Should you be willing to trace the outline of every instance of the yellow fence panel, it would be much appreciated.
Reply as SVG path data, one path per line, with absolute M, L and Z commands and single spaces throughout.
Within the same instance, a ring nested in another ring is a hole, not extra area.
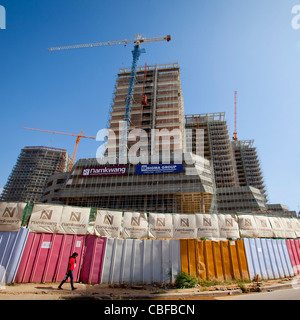
M 229 241 L 204 241 L 196 239 L 180 239 L 181 257 L 181 270 L 196 276 L 201 279 L 210 280 L 217 280 L 222 281 L 236 279 L 249 279 L 249 274 L 244 245 L 243 240 Z

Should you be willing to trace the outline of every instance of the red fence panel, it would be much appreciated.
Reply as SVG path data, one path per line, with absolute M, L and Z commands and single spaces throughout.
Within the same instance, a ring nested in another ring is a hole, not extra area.
M 287 239 L 286 241 L 288 250 L 291 260 L 293 268 L 295 275 L 298 275 L 300 272 L 300 240 L 298 239 Z
M 99 284 L 101 280 L 102 271 L 107 238 L 98 237 L 93 235 L 88 235 L 86 238 L 84 254 L 80 277 L 80 281 L 87 284 Z
M 75 282 L 79 280 L 79 276 L 85 239 L 85 235 L 47 234 L 49 233 L 30 233 L 26 245 L 15 280 L 15 282 L 20 283 L 34 282 L 35 283 L 58 282 L 62 280 L 67 270 L 69 256 L 71 256 L 73 252 L 78 252 L 77 265 L 74 271 L 74 280 Z

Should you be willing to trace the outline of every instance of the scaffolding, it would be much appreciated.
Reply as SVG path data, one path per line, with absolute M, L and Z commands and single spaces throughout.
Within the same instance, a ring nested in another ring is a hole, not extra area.
M 204 164 L 204 170 L 198 174 L 192 175 L 186 175 L 186 169 L 194 166 L 183 164 L 183 172 L 168 174 L 163 173 L 159 174 L 135 174 L 135 165 L 130 164 L 126 165 L 127 171 L 125 175 L 113 176 L 84 177 L 82 173 L 85 168 L 100 167 L 96 159 L 80 159 L 75 165 L 60 194 L 61 200 L 68 205 L 99 208 L 114 209 L 147 212 L 170 213 L 206 213 L 210 212 L 213 197 L 214 187 L 213 177 L 211 167 L 207 160 Z
M 62 149 L 41 146 L 37 147 L 27 147 L 23 148 L 11 173 L 1 195 L 1 201 L 22 201 L 26 202 L 29 201 L 36 202 L 40 201 L 47 183 L 49 177 L 56 173 L 68 171 L 67 170 L 70 163 L 70 158 L 66 150 Z
M 219 212 L 229 213 L 238 211 L 266 210 L 266 193 L 257 153 L 252 140 L 230 141 L 229 134 L 224 112 L 215 113 L 195 114 L 185 116 L 185 128 L 187 132 L 187 151 L 196 152 L 196 129 L 202 129 L 204 132 L 203 146 L 205 158 L 211 161 L 213 167 L 216 190 L 216 207 Z M 192 129 L 191 133 L 186 129 Z
M 196 153 L 196 129 L 200 129 L 204 130 L 204 158 L 205 158 L 211 161 L 214 169 L 214 175 L 216 186 L 217 188 L 224 187 L 233 187 L 238 186 L 235 164 L 229 137 L 227 125 L 224 112 L 212 113 L 188 115 L 185 116 L 185 129 L 192 129 L 192 150 L 187 150 Z
M 170 131 L 174 129 L 178 129 L 183 133 L 184 123 L 184 108 L 181 88 L 179 68 L 177 63 L 167 64 L 153 65 L 137 68 L 136 80 L 131 115 L 130 130 L 137 129 L 142 129 L 148 134 L 148 152 L 152 151 L 151 150 L 152 133 L 151 129 L 167 129 Z M 116 140 L 111 139 L 108 135 L 107 153 L 114 149 L 118 156 L 121 135 L 119 122 L 124 120 L 125 107 L 130 75 L 130 69 L 121 69 L 118 77 L 114 95 L 113 104 L 110 109 L 109 124 L 109 129 L 113 130 Z M 183 137 L 182 135 L 180 144 L 173 145 L 171 149 L 182 150 Z M 147 97 L 147 104 L 143 105 L 141 102 L 143 95 Z M 128 141 L 128 148 L 140 140 L 132 142 Z M 162 148 L 160 142 L 157 149 Z
M 239 183 L 240 186 L 251 186 L 259 189 L 265 198 L 265 203 L 267 200 L 267 193 L 265 187 L 264 180 L 259 160 L 256 149 L 253 145 L 255 140 L 240 140 L 236 141 L 231 141 L 235 157 L 238 175 Z

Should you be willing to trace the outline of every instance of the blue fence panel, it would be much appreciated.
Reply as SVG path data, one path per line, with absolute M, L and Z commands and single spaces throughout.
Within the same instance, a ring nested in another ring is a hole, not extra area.
M 260 240 L 258 239 L 250 238 L 246 238 L 242 240 L 244 240 L 245 248 L 247 259 L 249 271 L 250 279 L 252 279 L 258 274 L 261 278 L 266 278 L 267 274 L 265 268 L 265 266 L 262 255 L 262 251 L 260 243 L 257 245 L 256 240 Z
M 246 254 L 248 265 L 250 279 L 252 279 L 258 274 L 261 279 L 273 279 L 294 276 L 294 272 L 286 243 L 284 239 L 258 239 L 260 238 L 253 239 L 245 238 L 244 241 Z
M 252 253 L 250 247 L 250 239 L 246 238 L 244 240 L 243 238 L 246 255 L 247 261 L 248 266 L 249 276 L 251 280 L 255 277 L 255 268 L 253 262 Z
M 264 258 L 265 266 L 267 274 L 267 278 L 269 279 L 273 279 L 275 278 L 272 266 L 272 261 L 267 245 L 267 239 L 260 239 L 262 250 Z
M 269 259 L 268 256 L 269 255 L 264 252 L 262 244 L 262 239 L 256 238 L 258 239 L 253 239 L 256 246 L 256 249 L 261 272 L 260 277 L 262 279 L 269 279 L 268 271 L 267 270 L 266 261 L 270 260 Z
M 282 256 L 281 256 L 283 261 L 284 261 L 286 268 L 286 276 L 293 276 L 295 275 L 294 272 L 290 256 L 288 250 L 287 246 L 286 241 L 285 239 L 278 239 L 278 245 L 281 247 L 282 251 Z
M 267 249 L 267 251 L 269 255 L 271 267 L 274 279 L 278 278 L 283 277 L 283 275 L 281 276 L 277 263 L 275 254 L 272 242 L 273 242 L 273 239 L 265 239 L 264 238 Z
M 22 228 L 17 232 L 0 232 L 0 283 L 13 283 L 16 275 L 23 252 L 29 233 L 29 229 Z

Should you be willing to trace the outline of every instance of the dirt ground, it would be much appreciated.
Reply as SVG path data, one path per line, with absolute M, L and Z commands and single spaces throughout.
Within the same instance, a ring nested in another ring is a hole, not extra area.
M 63 286 L 63 290 L 58 290 L 59 283 L 26 283 L 24 284 L 14 284 L 6 285 L 5 288 L 0 289 L 0 300 L 32 300 L 30 299 L 39 300 L 53 300 L 66 299 L 80 296 L 82 297 L 103 296 L 108 299 L 118 298 L 125 295 L 148 294 L 152 294 L 156 292 L 162 292 L 162 289 L 155 286 L 140 286 L 118 285 L 110 285 L 106 284 L 96 285 L 90 285 L 79 283 L 75 283 L 76 290 L 72 291 L 69 283 L 65 283 Z
M 179 293 L 191 293 L 191 295 L 196 292 L 205 292 L 207 296 L 214 292 L 218 291 L 221 293 L 222 291 L 230 293 L 234 290 L 243 289 L 243 292 L 252 292 L 256 290 L 258 286 L 267 286 L 285 283 L 292 279 L 280 279 L 278 280 L 272 280 L 264 281 L 260 284 L 252 283 L 248 283 L 242 284 L 242 287 L 237 284 L 223 285 L 218 285 L 207 287 L 203 287 L 199 286 L 192 289 L 177 289 L 160 285 L 138 285 L 134 286 L 123 284 L 125 285 L 110 285 L 106 284 L 90 285 L 79 283 L 75 283 L 76 290 L 72 291 L 69 283 L 65 283 L 62 290 L 58 290 L 59 283 L 44 283 L 10 284 L 0 288 L 0 300 L 74 300 L 72 299 L 102 300 L 139 299 L 139 295 L 143 299 L 163 299 L 165 295 L 166 300 L 176 296 L 176 299 L 180 299 Z

